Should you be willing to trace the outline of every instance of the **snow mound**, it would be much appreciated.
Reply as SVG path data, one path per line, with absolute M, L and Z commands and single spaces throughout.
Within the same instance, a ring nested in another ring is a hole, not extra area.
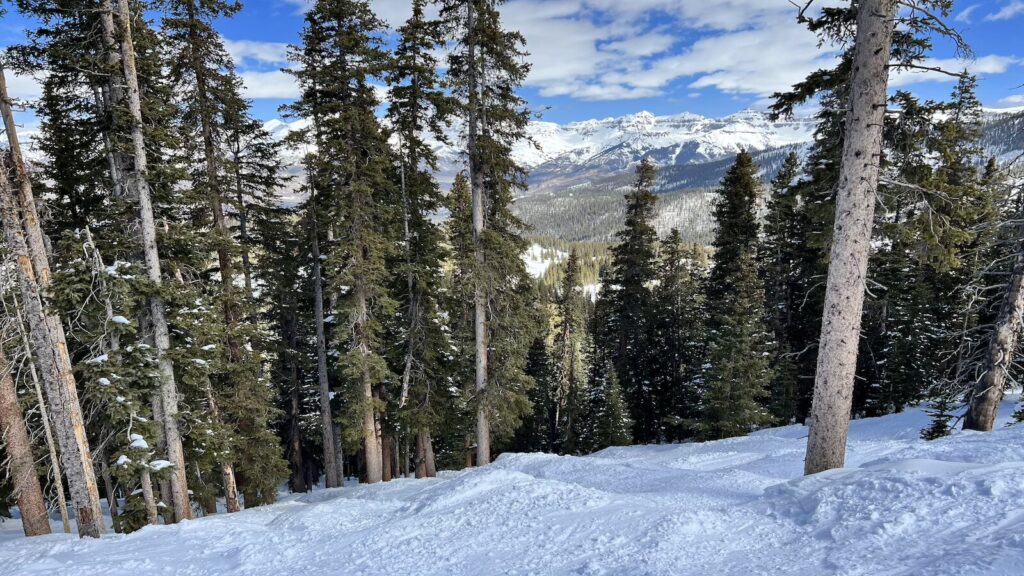
M 884 418 L 859 420 L 851 426 L 848 468 L 802 477 L 806 428 L 792 425 L 718 442 L 610 448 L 585 458 L 537 454 L 504 454 L 488 467 L 442 474 L 430 480 L 401 479 L 386 483 L 283 496 L 279 504 L 122 534 L 89 541 L 60 534 L 30 539 L 21 538 L 18 520 L 0 524 L 0 574 L 21 576 L 97 574 L 135 576 L 142 573 L 236 576 L 361 574 L 469 575 L 488 574 L 599 575 L 916 575 L 1019 574 L 1024 560 L 1024 425 L 1006 427 L 1013 398 L 1003 408 L 1000 428 L 991 434 L 963 433 L 929 443 L 916 437 L 928 418 L 920 409 Z

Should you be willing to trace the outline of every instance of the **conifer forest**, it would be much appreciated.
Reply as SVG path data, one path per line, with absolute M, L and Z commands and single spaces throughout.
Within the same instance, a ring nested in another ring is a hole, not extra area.
M 1024 405 L 1020 405 L 1024 322 L 1024 106 L 1024 58 L 1023 46 L 1009 30 L 1024 21 L 1024 2 L 933 0 L 657 0 L 620 4 L 603 0 L 0 0 L 0 519 L 0 574 L 616 574 L 1017 574 L 1024 563 Z M 729 62 L 656 80 L 655 73 L 695 66 L 694 56 L 767 62 L 740 83 Z M 612 57 L 587 81 L 571 75 L 578 42 Z M 287 42 L 238 41 L 283 24 L 297 22 Z M 792 36 L 807 60 L 801 66 L 774 44 Z M 288 96 L 266 96 L 281 81 Z

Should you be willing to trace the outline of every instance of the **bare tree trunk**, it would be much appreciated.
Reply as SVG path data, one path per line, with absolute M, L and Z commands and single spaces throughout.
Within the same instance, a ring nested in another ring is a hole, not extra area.
M 33 356 L 28 334 L 21 313 L 20 305 L 15 300 L 14 304 L 17 327 L 22 339 L 22 345 L 26 355 L 30 360 L 28 364 L 29 373 L 34 387 L 50 463 L 50 470 L 53 481 L 55 496 L 62 522 L 63 533 L 71 533 L 69 513 L 65 496 L 63 477 L 55 440 L 52 429 L 49 413 L 35 363 L 31 360 Z
M 104 530 L 96 479 L 62 324 L 58 316 L 47 314 L 43 304 L 43 296 L 49 285 L 50 269 L 29 180 L 23 163 L 3 72 L 0 67 L 0 110 L 11 147 L 16 173 L 20 179 L 17 199 L 8 180 L 4 163 L 0 161 L 0 207 L 9 255 L 17 270 L 19 284 L 49 401 L 55 411 L 52 415 L 62 458 L 76 512 L 80 536 L 100 537 Z
M 345 470 L 344 466 L 345 462 L 344 452 L 344 448 L 342 440 L 342 433 L 340 424 L 335 422 L 333 425 L 333 432 L 335 451 L 335 460 L 337 468 L 337 473 L 339 481 L 339 486 L 343 488 L 345 481 Z
M 418 431 L 416 439 L 415 474 L 415 478 L 422 478 L 427 477 L 426 470 L 426 463 L 424 445 L 423 441 L 424 437 L 424 432 Z
M 476 445 L 476 460 L 478 465 L 488 464 L 490 460 L 490 433 L 489 416 L 486 398 L 486 389 L 488 381 L 488 351 L 487 296 L 484 284 L 479 274 L 484 265 L 485 257 L 482 237 L 485 229 L 484 212 L 484 178 L 478 140 L 480 116 L 476 55 L 476 44 L 471 42 L 467 47 L 470 71 L 468 93 L 467 143 L 469 155 L 474 249 L 478 272 L 474 280 L 474 329 L 475 351 L 475 388 L 477 399 Z M 471 1 L 468 5 L 467 29 L 474 30 L 476 17 L 475 7 Z
M 387 482 L 393 480 L 393 472 L 392 468 L 393 460 L 393 449 L 392 438 L 389 436 L 385 436 L 381 439 L 382 477 L 382 481 Z
M 105 457 L 100 457 L 100 475 L 104 485 L 104 490 L 108 504 L 113 526 L 114 532 L 121 532 L 116 521 L 120 514 L 116 492 L 116 489 L 109 466 Z
M 221 467 L 223 487 L 227 512 L 237 512 L 241 509 L 239 503 L 236 477 L 234 473 L 232 462 L 220 462 Z M 212 386 L 208 380 L 206 386 L 206 392 L 209 412 L 213 421 L 220 422 L 220 416 L 219 409 L 213 394 Z
M 30 438 L 18 400 L 14 381 L 10 372 L 10 365 L 1 347 L 0 349 L 0 439 L 6 448 L 10 469 L 9 475 L 13 486 L 13 495 L 16 499 L 22 519 L 23 529 L 26 536 L 44 535 L 51 533 L 48 516 L 40 483 L 36 471 Z
M 140 476 L 142 493 L 147 516 L 147 522 L 151 525 L 155 525 L 159 524 L 157 507 L 153 489 L 153 485 L 151 479 L 151 475 L 148 466 L 143 466 Z
M 435 457 L 432 442 L 432 438 L 429 430 L 424 430 L 422 431 L 425 473 L 427 477 L 436 477 L 437 473 Z
M 372 406 L 373 395 L 372 388 L 369 382 L 369 375 L 365 374 L 363 380 L 362 394 L 365 401 L 371 402 L 371 406 L 365 408 L 362 420 L 362 429 L 364 452 L 365 482 L 369 484 L 381 482 L 383 474 L 383 465 L 381 449 L 376 427 L 374 410 Z
M 876 192 L 878 183 L 890 53 L 897 2 L 893 0 L 862 0 L 858 8 L 854 59 L 851 80 L 851 95 L 838 185 L 835 227 L 828 275 L 805 466 L 805 474 L 843 467 L 851 407 Z
M 1022 314 L 1024 314 L 1024 237 L 1020 237 L 1017 243 L 1018 251 L 1012 272 L 985 356 L 985 370 L 982 376 L 976 383 L 969 399 L 969 408 L 964 421 L 964 429 L 983 431 L 992 431 L 1007 379 L 1007 373 L 1012 363 L 1022 325 Z
M 326 335 L 324 323 L 324 301 L 321 258 L 319 244 L 318 217 L 316 213 L 314 190 L 311 194 L 308 216 L 311 226 L 311 253 L 313 261 L 314 309 L 314 318 L 317 354 L 317 372 L 324 455 L 324 466 L 326 478 L 326 488 L 340 487 L 335 451 L 336 439 L 333 432 L 333 420 L 331 410 L 326 348 Z
M 226 511 L 229 513 L 237 512 L 241 510 L 239 499 L 239 494 L 237 488 L 237 483 L 232 463 L 224 463 L 222 466 L 222 473 L 225 495 Z
M 120 22 L 120 58 L 122 62 L 131 127 L 131 136 L 134 160 L 134 169 L 129 184 L 139 205 L 139 221 L 145 264 L 148 278 L 156 287 L 162 284 L 161 267 L 157 245 L 155 220 L 148 181 L 147 160 L 141 110 L 141 97 L 135 62 L 135 55 L 131 27 L 131 14 L 128 0 L 118 0 L 118 18 Z M 170 341 L 163 300 L 157 293 L 149 298 L 150 317 L 161 376 L 159 390 L 163 419 L 162 423 L 168 459 L 174 467 L 170 478 L 171 496 L 175 519 L 179 521 L 191 518 L 183 449 L 177 420 L 178 410 L 178 396 L 174 374 L 173 362 L 168 355 Z

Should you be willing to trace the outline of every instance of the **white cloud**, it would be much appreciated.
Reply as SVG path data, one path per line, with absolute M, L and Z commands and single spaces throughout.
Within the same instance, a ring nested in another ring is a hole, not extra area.
M 41 82 L 34 77 L 14 74 L 9 70 L 5 70 L 4 73 L 9 95 L 16 100 L 28 101 L 35 100 L 41 97 L 42 89 Z
M 1012 95 L 1002 99 L 998 102 L 1001 104 L 1012 106 L 1024 105 L 1024 94 L 1020 94 L 1016 95 Z
M 224 38 L 223 41 L 226 49 L 237 65 L 242 66 L 249 63 L 264 64 L 283 64 L 287 62 L 287 53 L 288 47 L 287 43 L 246 40 L 232 40 Z
M 282 71 L 251 71 L 244 71 L 239 74 L 243 81 L 245 88 L 244 94 L 248 99 L 291 99 L 298 98 L 300 91 L 294 77 Z
M 965 8 L 961 11 L 955 16 L 954 20 L 958 22 L 971 23 L 971 17 L 974 12 L 979 8 L 980 8 L 980 4 L 974 4 Z
M 1000 74 L 1005 72 L 1012 66 L 1022 64 L 1022 59 L 1012 56 L 989 55 L 970 60 L 946 59 L 932 59 L 925 61 L 924 65 L 937 68 L 953 73 L 958 73 L 965 70 L 974 75 Z M 889 81 L 890 87 L 898 87 L 925 82 L 955 82 L 957 78 L 939 71 L 927 70 L 904 70 L 892 74 Z
M 988 15 L 984 18 L 990 21 L 1011 19 L 1021 14 L 1024 14 L 1024 1 L 1018 0 L 1014 0 L 1006 5 L 997 12 Z

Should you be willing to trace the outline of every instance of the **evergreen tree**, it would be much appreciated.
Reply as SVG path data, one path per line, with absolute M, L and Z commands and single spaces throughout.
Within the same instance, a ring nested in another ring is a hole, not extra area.
M 653 295 L 655 306 L 651 326 L 653 371 L 656 379 L 654 390 L 657 417 L 665 428 L 667 440 L 678 440 L 692 436 L 692 425 L 699 415 L 701 377 L 704 358 L 706 304 L 702 290 L 708 268 L 708 259 L 701 246 L 684 246 L 679 229 L 673 229 L 662 244 L 656 284 Z
M 393 292 L 402 305 L 401 324 L 393 329 L 397 353 L 392 361 L 393 370 L 401 379 L 398 406 L 402 411 L 402 417 L 416 437 L 424 458 L 433 457 L 431 434 L 451 407 L 438 404 L 444 397 L 435 385 L 449 375 L 444 356 L 450 346 L 439 301 L 441 264 L 447 257 L 440 228 L 433 218 L 441 205 L 441 189 L 432 174 L 438 170 L 436 155 L 425 137 L 445 143 L 444 123 L 451 111 L 451 103 L 442 86 L 437 72 L 438 62 L 434 54 L 444 41 L 442 23 L 425 17 L 426 0 L 414 0 L 412 17 L 398 30 L 400 36 L 388 78 L 391 83 L 388 114 L 397 144 L 403 225 L 403 248 L 396 266 Z M 426 470 L 436 469 L 435 463 L 424 463 Z
M 587 375 L 587 359 L 585 355 L 587 350 L 585 323 L 585 303 L 579 289 L 580 262 L 578 253 L 574 249 L 569 255 L 557 303 L 557 317 L 553 347 L 553 355 L 556 365 L 556 425 L 558 429 L 558 451 L 572 454 L 576 452 L 579 420 L 582 416 L 582 404 Z
M 759 187 L 756 177 L 757 167 L 748 153 L 742 151 L 722 181 L 721 198 L 715 209 L 715 217 L 718 227 L 714 243 L 713 265 L 707 284 L 707 300 L 709 308 L 708 333 L 708 366 L 705 376 L 706 387 L 700 436 L 711 439 L 742 435 L 772 422 L 772 418 L 766 409 L 767 397 L 772 378 L 770 359 L 774 346 L 773 338 L 765 322 L 764 289 L 756 268 L 759 246 L 759 225 L 755 213 Z
M 800 237 L 798 214 L 801 206 L 793 185 L 799 171 L 799 159 L 796 153 L 790 153 L 770 186 L 764 230 L 762 269 L 766 298 L 765 304 L 776 345 L 772 366 L 773 378 L 770 390 L 770 405 L 772 414 L 780 421 L 785 422 L 796 417 L 799 389 L 797 363 L 794 357 L 795 352 L 790 341 L 790 333 L 802 303 L 795 299 L 800 290 L 797 256 L 803 247 L 799 245 Z
M 524 171 L 511 156 L 512 145 L 525 139 L 529 113 L 522 98 L 516 92 L 530 69 L 524 59 L 523 36 L 503 29 L 497 0 L 473 0 L 469 2 L 450 0 L 443 3 L 442 13 L 455 44 L 449 58 L 448 80 L 455 100 L 457 114 L 463 119 L 466 133 L 474 254 L 472 281 L 473 285 L 475 358 L 474 399 L 477 415 L 476 446 L 477 465 L 489 463 L 491 435 L 506 436 L 513 431 L 528 408 L 525 394 L 532 384 L 524 371 L 527 351 L 533 339 L 531 327 L 533 284 L 520 257 L 527 247 L 521 235 L 525 225 L 512 212 L 512 198 L 526 187 Z
M 397 304 L 391 294 L 386 264 L 398 240 L 396 207 L 392 154 L 375 111 L 379 103 L 369 80 L 388 59 L 381 46 L 383 26 L 364 0 L 321 0 L 306 14 L 302 48 L 292 53 L 300 68 L 293 70 L 303 93 L 290 109 L 312 119 L 311 135 L 317 147 L 312 166 L 314 191 L 329 217 L 336 241 L 325 262 L 330 289 L 337 298 L 337 313 L 344 318 L 344 332 L 334 335 L 345 350 L 339 360 L 342 379 L 350 390 L 348 395 L 350 416 L 363 443 L 367 482 L 381 481 L 383 469 L 379 423 L 383 383 L 394 378 L 384 356 L 383 321 L 393 315 Z
M 637 166 L 634 187 L 626 196 L 626 214 L 625 227 L 617 235 L 619 242 L 612 250 L 612 265 L 601 297 L 608 299 L 608 313 L 604 344 L 611 352 L 611 359 L 615 367 L 618 385 L 622 388 L 633 423 L 633 440 L 643 443 L 656 442 L 663 439 L 662 425 L 656 413 L 653 376 L 651 370 L 650 316 L 654 300 L 652 285 L 656 279 L 657 236 L 653 223 L 657 198 L 654 194 L 655 168 L 651 160 L 645 159 Z

